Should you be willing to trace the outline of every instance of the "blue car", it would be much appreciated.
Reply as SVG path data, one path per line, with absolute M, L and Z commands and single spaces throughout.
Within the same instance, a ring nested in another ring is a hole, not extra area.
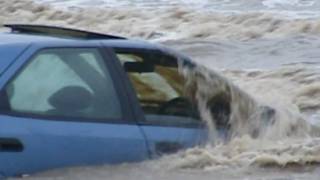
M 184 94 L 184 79 L 178 70 L 178 63 L 193 66 L 189 58 L 162 46 L 115 36 L 59 27 L 22 24 L 4 25 L 12 31 L 0 33 L 0 102 L 0 173 L 3 177 L 29 174 L 54 168 L 88 165 L 109 164 L 140 161 L 152 158 L 204 143 L 207 139 L 206 125 L 201 121 L 196 107 Z

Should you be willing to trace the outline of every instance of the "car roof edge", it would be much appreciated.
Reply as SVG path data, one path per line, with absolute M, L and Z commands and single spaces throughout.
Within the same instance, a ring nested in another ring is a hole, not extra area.
M 65 37 L 78 38 L 90 40 L 97 40 L 102 39 L 100 40 L 111 39 L 126 39 L 125 37 L 117 36 L 106 34 L 101 33 L 93 32 L 77 29 L 63 27 L 53 26 L 44 25 L 28 24 L 5 24 L 2 26 L 9 28 L 10 28 L 13 33 L 29 34 L 38 35 L 45 35 L 55 37 Z

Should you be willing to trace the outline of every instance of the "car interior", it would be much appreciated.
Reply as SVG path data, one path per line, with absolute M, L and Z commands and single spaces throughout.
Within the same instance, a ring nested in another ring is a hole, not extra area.
M 147 121 L 153 121 L 151 122 L 161 121 L 161 123 L 170 123 L 174 122 L 185 123 L 199 121 L 200 119 L 196 104 L 197 103 L 192 102 L 190 98 L 186 96 L 185 89 L 185 78 L 179 73 L 177 59 L 171 56 L 159 53 L 142 52 L 117 49 L 116 52 L 117 56 L 128 75 L 131 82 L 136 92 L 138 99 Z

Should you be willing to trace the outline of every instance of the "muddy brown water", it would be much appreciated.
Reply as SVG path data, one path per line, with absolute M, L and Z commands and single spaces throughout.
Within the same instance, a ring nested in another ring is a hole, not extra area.
M 26 179 L 91 179 L 95 180 L 106 179 L 172 179 L 223 179 L 238 180 L 242 179 L 267 180 L 318 180 L 320 175 L 320 141 L 318 128 L 320 124 L 320 71 L 319 67 L 320 50 L 320 40 L 318 36 L 320 32 L 320 21 L 316 18 L 291 18 L 278 16 L 277 12 L 263 11 L 258 12 L 248 11 L 239 14 L 203 11 L 194 11 L 187 8 L 178 8 L 144 9 L 137 11 L 139 7 L 129 8 L 99 8 L 95 7 L 66 9 L 59 9 L 47 4 L 41 5 L 25 0 L 6 1 L 0 0 L 0 24 L 7 22 L 24 22 L 64 25 L 102 32 L 112 33 L 159 42 L 186 53 L 196 61 L 210 71 L 200 69 L 185 72 L 190 75 L 190 81 L 198 83 L 198 91 L 194 94 L 202 108 L 202 117 L 210 123 L 214 121 L 204 104 L 216 93 L 225 93 L 231 103 L 232 125 L 232 133 L 228 142 L 219 143 L 214 141 L 208 143 L 207 147 L 197 147 L 158 159 L 139 163 L 88 167 L 80 167 L 59 169 L 24 177 Z M 271 107 L 276 110 L 274 123 L 270 126 L 265 126 L 261 121 L 261 107 Z M 214 125 L 211 125 L 212 139 L 216 138 Z M 258 134 L 251 131 L 254 126 Z M 210 91 L 214 86 L 217 91 Z M 312 5 L 310 9 L 318 7 Z

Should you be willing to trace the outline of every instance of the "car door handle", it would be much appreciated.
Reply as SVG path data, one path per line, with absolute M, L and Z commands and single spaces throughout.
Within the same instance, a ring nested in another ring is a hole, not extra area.
M 19 140 L 15 138 L 1 138 L 0 136 L 0 152 L 22 152 L 24 148 L 23 145 L 20 140 Z
M 183 148 L 183 145 L 177 142 L 172 142 L 164 141 L 160 141 L 162 142 L 157 142 L 155 145 L 156 153 L 160 155 L 163 154 L 175 153 L 176 152 Z

